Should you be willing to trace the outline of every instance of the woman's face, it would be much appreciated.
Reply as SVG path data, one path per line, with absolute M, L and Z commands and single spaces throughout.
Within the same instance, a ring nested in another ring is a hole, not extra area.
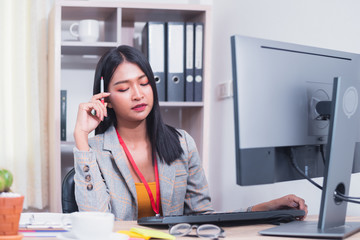
M 147 77 L 143 71 L 135 64 L 127 62 L 122 62 L 116 69 L 108 86 L 108 90 L 111 94 L 109 97 L 109 107 L 112 107 L 116 115 L 118 124 L 123 124 L 142 121 L 146 118 L 152 109 L 153 105 L 153 90 Z

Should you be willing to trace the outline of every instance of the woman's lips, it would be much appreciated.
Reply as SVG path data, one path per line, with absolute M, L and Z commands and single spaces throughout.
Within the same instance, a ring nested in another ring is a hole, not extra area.
M 132 109 L 136 111 L 142 111 L 146 108 L 147 104 L 139 104 L 134 107 Z

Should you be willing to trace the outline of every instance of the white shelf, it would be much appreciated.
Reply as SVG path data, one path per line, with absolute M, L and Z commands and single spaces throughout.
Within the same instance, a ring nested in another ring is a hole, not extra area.
M 96 42 L 92 43 L 77 41 L 62 41 L 61 44 L 61 46 L 66 47 L 96 47 L 94 48 L 103 47 L 117 47 L 118 45 L 118 43 L 116 42 Z
M 204 106 L 203 102 L 165 102 L 161 101 L 160 103 L 159 101 L 160 107 L 180 107 L 184 108 L 189 107 L 198 107 L 200 108 Z
M 117 43 L 107 42 L 109 43 L 105 42 L 96 44 L 83 43 L 79 42 L 68 43 L 62 42 L 65 44 L 62 44 L 61 49 L 61 54 L 64 55 L 103 55 L 106 51 L 110 49 L 118 46 L 118 44 Z

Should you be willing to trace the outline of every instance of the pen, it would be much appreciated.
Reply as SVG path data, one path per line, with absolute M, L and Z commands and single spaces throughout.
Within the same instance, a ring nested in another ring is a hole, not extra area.
M 103 93 L 104 91 L 104 81 L 102 76 L 101 75 L 100 86 L 100 93 Z M 91 113 L 94 117 L 96 114 L 96 113 L 95 109 L 93 109 L 92 108 Z M 103 96 L 100 100 L 103 105 L 104 103 L 104 98 Z
M 103 93 L 104 91 L 104 82 L 103 77 L 101 77 L 100 84 L 100 92 Z M 101 101 L 101 103 L 104 104 L 104 99 L 102 96 Z

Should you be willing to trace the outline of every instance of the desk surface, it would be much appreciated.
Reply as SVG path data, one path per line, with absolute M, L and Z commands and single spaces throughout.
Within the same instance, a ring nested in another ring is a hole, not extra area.
M 223 227 L 226 235 L 225 239 L 279 239 L 284 240 L 305 239 L 307 240 L 311 238 L 304 238 L 282 237 L 277 237 L 265 236 L 258 234 L 259 231 L 273 227 L 275 225 L 265 224 L 257 224 L 259 225 L 235 226 Z M 114 224 L 114 231 L 123 230 L 129 230 L 133 227 L 150 228 L 150 227 L 141 226 L 137 225 L 136 221 L 119 221 Z M 347 217 L 347 221 L 360 222 L 360 217 Z M 360 232 L 359 232 L 345 239 L 360 239 Z M 308 216 L 306 221 L 317 221 L 317 216 Z M 188 237 L 183 237 L 175 238 L 180 240 L 185 239 L 198 239 L 191 236 L 186 236 Z M 156 228 L 156 229 L 167 233 L 169 231 L 165 228 Z M 56 239 L 58 238 L 40 238 L 43 240 L 49 240 Z M 24 239 L 28 239 L 28 237 L 24 237 Z

